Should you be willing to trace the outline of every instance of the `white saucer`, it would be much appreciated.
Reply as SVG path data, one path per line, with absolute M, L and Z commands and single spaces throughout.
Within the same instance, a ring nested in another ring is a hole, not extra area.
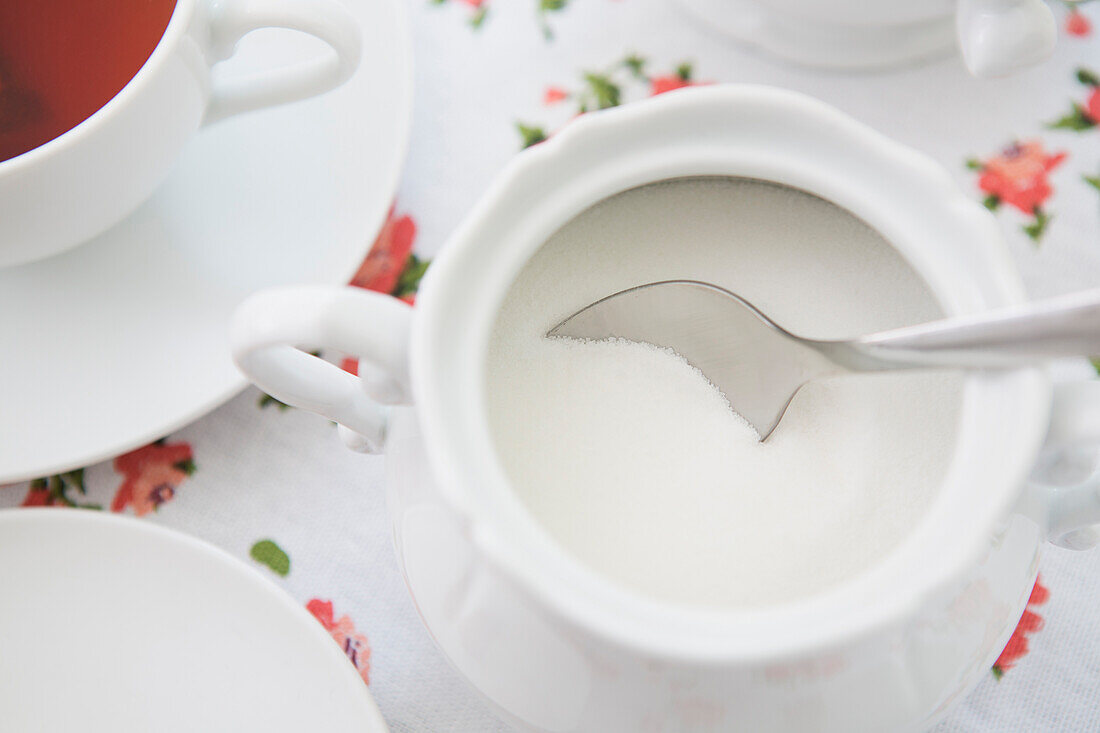
M 48 733 L 78 731 L 119 733 L 221 731 L 382 733 L 388 729 L 364 682 L 334 640 L 308 612 L 266 578 L 229 555 L 195 538 L 137 519 L 90 511 L 49 508 L 0 510 L 0 585 L 5 599 L 0 605 L 0 707 L 4 730 Z
M 893 26 L 869 23 L 855 25 L 827 24 L 778 11 L 768 13 L 767 4 L 756 0 L 677 0 L 681 5 L 705 27 L 731 37 L 744 44 L 802 66 L 840 70 L 866 70 L 895 68 L 918 64 L 945 57 L 955 51 L 957 45 L 953 12 L 944 12 L 942 18 Z
M 354 273 L 391 204 L 407 142 L 412 97 L 411 49 L 402 0 L 347 0 L 364 33 L 362 63 L 347 85 L 315 99 L 231 119 L 201 131 L 190 143 L 166 184 L 134 215 L 104 235 L 56 258 L 0 271 L 0 483 L 48 475 L 90 464 L 157 439 L 220 405 L 246 385 L 229 358 L 225 328 L 237 302 L 258 288 L 295 282 L 344 282 Z M 288 31 L 264 30 L 243 39 L 238 56 L 217 70 L 231 74 L 310 57 L 324 48 L 317 40 Z

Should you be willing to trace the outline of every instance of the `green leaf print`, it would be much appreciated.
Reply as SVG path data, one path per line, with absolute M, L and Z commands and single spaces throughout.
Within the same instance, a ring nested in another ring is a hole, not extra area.
M 604 109 L 619 106 L 621 102 L 621 89 L 606 76 L 601 74 L 585 73 L 584 78 L 597 109 Z
M 417 293 L 420 282 L 429 267 L 430 260 L 418 258 L 415 254 L 410 254 L 405 268 L 400 275 L 398 282 L 392 295 L 399 298 Z
M 527 148 L 547 140 L 547 135 L 543 127 L 527 125 L 521 122 L 517 122 L 516 126 L 522 138 L 523 144 L 523 148 Z
M 1039 207 L 1034 210 L 1035 219 L 1033 223 L 1024 226 L 1023 230 L 1034 242 L 1038 243 L 1053 217 L 1043 212 Z
M 1072 106 L 1073 111 L 1052 123 L 1048 124 L 1051 129 L 1064 129 L 1076 131 L 1081 131 L 1090 129 L 1096 126 L 1096 122 L 1090 118 L 1083 107 L 1075 101 Z
M 258 562 L 268 567 L 277 574 L 283 577 L 287 576 L 290 570 L 290 558 L 275 542 L 269 539 L 257 541 L 250 549 L 250 556 Z

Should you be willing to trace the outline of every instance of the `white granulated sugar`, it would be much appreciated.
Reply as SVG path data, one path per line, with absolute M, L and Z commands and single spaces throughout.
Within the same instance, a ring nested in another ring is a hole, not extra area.
M 820 338 L 848 336 L 935 318 L 940 312 L 923 284 L 881 237 L 842 209 L 803 193 L 765 183 L 727 179 L 693 179 L 653 185 L 622 194 L 589 210 L 554 235 L 529 262 L 509 292 L 496 325 L 488 357 L 488 412 L 498 453 L 518 495 L 541 524 L 567 551 L 619 584 L 661 599 L 726 608 L 780 603 L 822 591 L 866 569 L 890 551 L 921 518 L 935 496 L 951 457 L 961 392 L 960 376 L 945 373 L 856 375 L 821 381 L 802 390 L 766 444 L 701 374 L 674 353 L 627 341 L 585 342 L 544 338 L 547 330 L 570 313 L 604 295 L 645 282 L 677 278 L 708 280 L 740 294 L 794 332 Z

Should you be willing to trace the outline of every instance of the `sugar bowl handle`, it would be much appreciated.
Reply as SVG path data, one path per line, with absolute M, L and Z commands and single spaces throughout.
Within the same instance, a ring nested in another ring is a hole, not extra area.
M 282 402 L 318 413 L 343 425 L 342 436 L 349 447 L 366 452 L 380 452 L 385 442 L 389 405 L 407 404 L 411 398 L 408 383 L 408 339 L 413 309 L 397 298 L 352 287 L 307 285 L 270 289 L 252 295 L 240 305 L 234 315 L 230 333 L 233 358 L 240 370 L 256 385 Z M 330 348 L 362 358 L 358 377 L 307 351 Z
M 234 54 L 237 42 L 251 31 L 269 27 L 298 30 L 324 41 L 333 51 L 318 58 L 295 65 L 240 77 L 225 77 L 214 71 L 210 101 L 204 120 L 205 124 L 244 112 L 307 98 L 335 88 L 350 78 L 358 65 L 361 51 L 361 37 L 357 22 L 337 0 L 217 0 L 211 4 L 210 21 L 211 55 L 215 62 L 227 59 Z

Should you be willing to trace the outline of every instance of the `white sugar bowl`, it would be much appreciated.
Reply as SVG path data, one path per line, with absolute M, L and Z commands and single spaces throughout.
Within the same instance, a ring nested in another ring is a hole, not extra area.
M 954 460 L 927 513 L 900 544 L 866 571 L 817 595 L 762 609 L 715 611 L 653 599 L 610 582 L 564 551 L 519 501 L 493 448 L 486 410 L 486 356 L 490 333 L 505 293 L 531 255 L 558 229 L 600 200 L 651 182 L 694 176 L 728 176 L 768 181 L 809 192 L 846 209 L 878 231 L 915 270 L 948 315 L 972 312 L 1024 301 L 1024 290 L 994 219 L 936 164 L 811 98 L 762 86 L 714 86 L 670 93 L 648 101 L 584 116 L 509 164 L 431 266 L 414 308 L 380 294 L 350 288 L 294 287 L 255 294 L 237 312 L 232 334 L 236 361 L 255 383 L 278 398 L 339 420 L 352 444 L 386 453 L 391 518 L 398 556 L 417 609 L 445 655 L 507 721 L 524 730 L 564 732 L 721 731 L 848 733 L 916 732 L 930 727 L 987 674 L 1019 620 L 1035 579 L 1039 551 L 1047 540 L 1083 548 L 1096 540 L 1089 527 L 1100 521 L 1099 478 L 1066 488 L 1047 485 L 1067 448 L 1100 443 L 1100 381 L 1054 384 L 1043 368 L 968 374 L 962 387 Z M 308 354 L 313 348 L 331 348 L 362 357 L 359 378 Z

